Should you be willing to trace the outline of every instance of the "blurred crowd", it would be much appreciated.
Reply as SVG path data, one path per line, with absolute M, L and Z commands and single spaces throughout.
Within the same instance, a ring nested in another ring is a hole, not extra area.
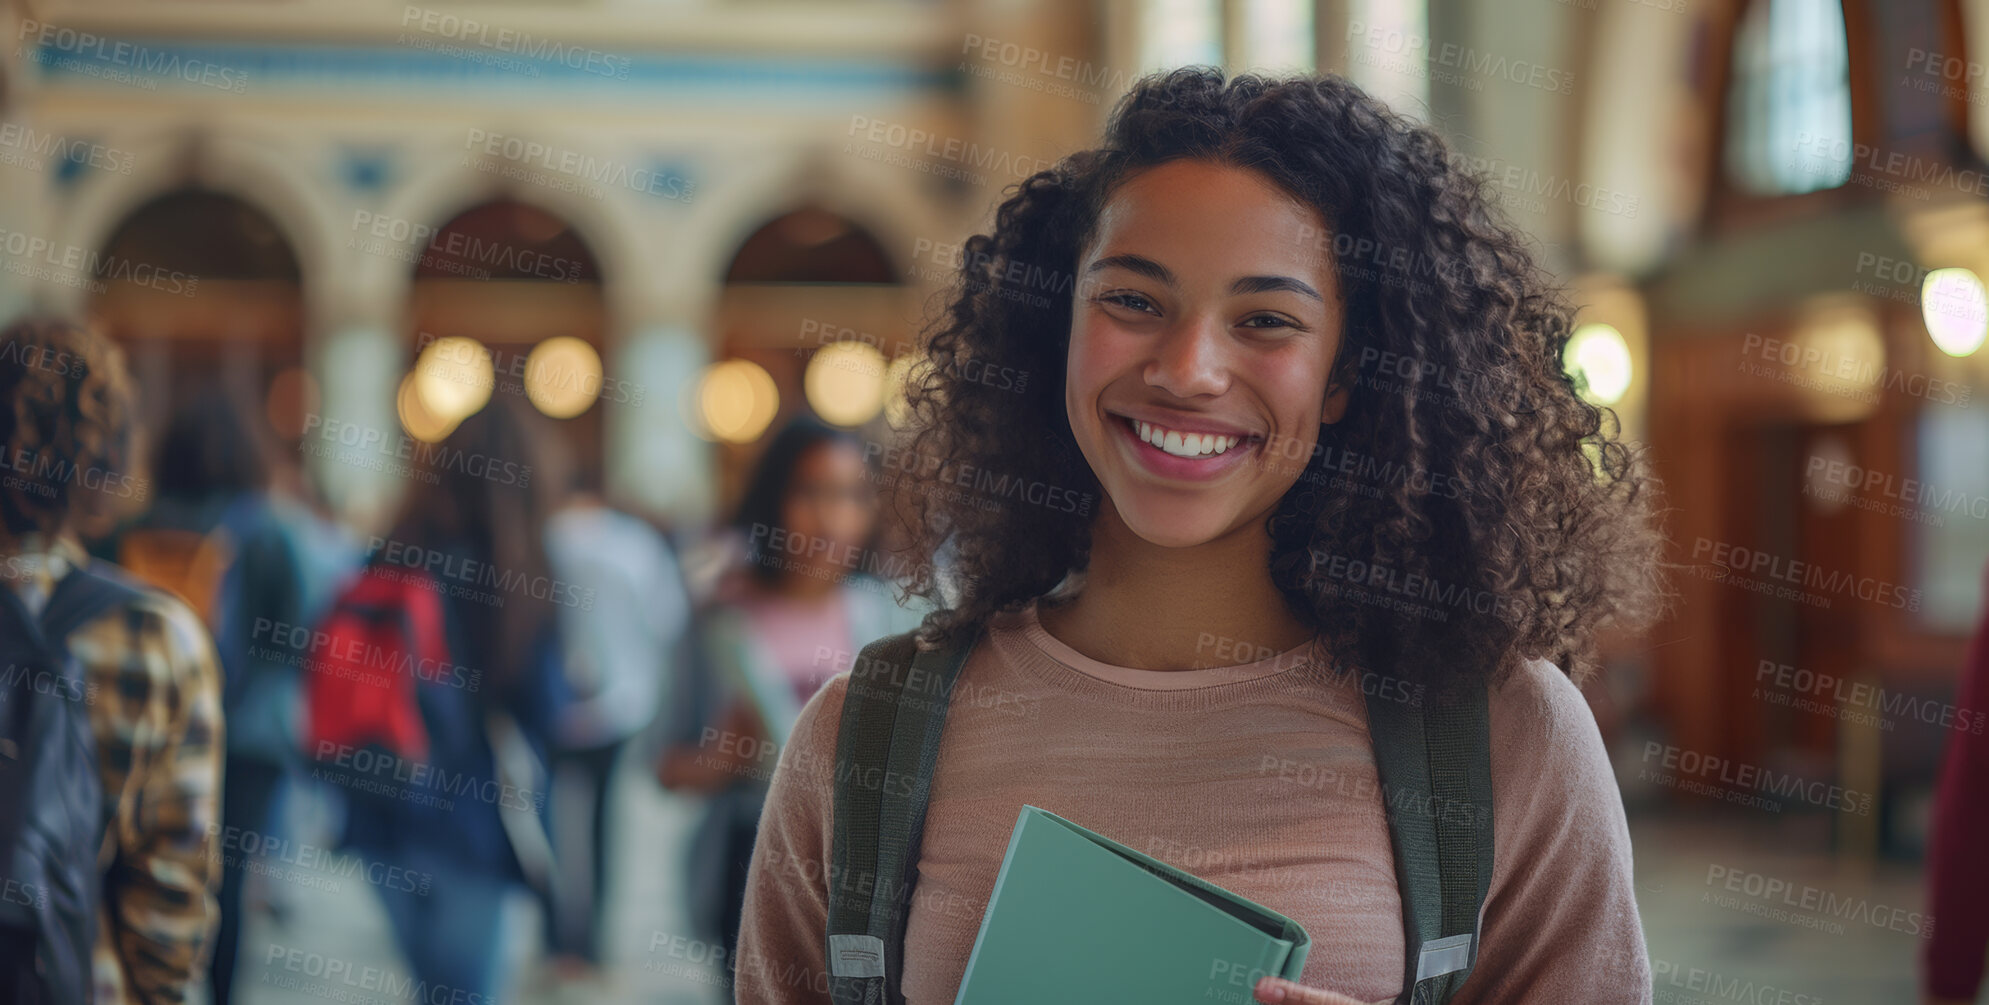
M 94 980 L 97 1001 L 229 1001 L 243 980 L 245 921 L 296 912 L 300 892 L 257 867 L 276 849 L 323 846 L 369 880 L 413 978 L 462 1002 L 511 1001 L 519 971 L 507 902 L 527 893 L 539 906 L 543 977 L 575 983 L 600 975 L 617 768 L 696 800 L 702 813 L 683 859 L 682 916 L 710 947 L 734 945 L 752 844 L 780 742 L 807 700 L 869 640 L 914 626 L 924 613 L 871 573 L 882 526 L 877 480 L 858 434 L 802 416 L 773 436 L 727 525 L 688 536 L 619 508 L 605 496 L 599 466 L 571 458 L 541 415 L 501 395 L 432 444 L 414 444 L 415 469 L 390 529 L 369 535 L 339 524 L 304 471 L 220 385 L 184 397 L 162 429 L 140 430 L 131 378 L 118 346 L 82 325 L 40 317 L 13 323 L 0 336 L 15 365 L 0 367 L 0 439 L 8 465 L 0 499 L 0 554 L 6 555 L 0 619 L 9 665 L 37 668 L 0 693 L 5 738 L 39 751 L 25 791 L 0 792 L 0 853 L 51 892 L 75 882 L 101 884 L 101 897 L 47 898 L 35 910 L 41 932 L 64 932 L 76 964 L 66 975 L 17 967 L 9 1001 L 36 1001 L 66 981 Z M 33 847 L 24 836 L 57 803 L 70 812 L 68 847 Z M 69 748 L 48 739 L 68 723 Z

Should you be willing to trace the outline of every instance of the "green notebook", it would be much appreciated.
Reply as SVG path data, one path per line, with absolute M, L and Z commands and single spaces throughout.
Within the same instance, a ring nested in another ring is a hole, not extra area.
M 1254 984 L 1266 974 L 1297 980 L 1309 949 L 1309 936 L 1291 919 L 1035 806 L 1025 805 L 1020 813 L 954 1005 L 1012 1005 L 1024 1002 L 1137 1002 L 1143 1005 L 1198 1005 L 1253 1002 Z

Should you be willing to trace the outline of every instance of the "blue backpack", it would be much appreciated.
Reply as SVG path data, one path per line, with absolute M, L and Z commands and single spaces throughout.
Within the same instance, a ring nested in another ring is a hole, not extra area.
M 95 742 L 87 706 L 92 696 L 82 668 L 66 649 L 73 630 L 142 595 L 143 589 L 102 564 L 73 571 L 60 581 L 38 619 L 14 591 L 0 587 L 0 877 L 0 998 L 16 1003 L 87 1003 L 92 997 L 92 960 L 101 883 L 97 860 L 107 821 Z

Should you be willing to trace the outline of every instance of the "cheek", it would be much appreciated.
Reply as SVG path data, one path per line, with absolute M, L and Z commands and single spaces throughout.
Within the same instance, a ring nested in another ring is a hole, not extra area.
M 1067 411 L 1074 425 L 1092 411 L 1099 392 L 1111 379 L 1113 354 L 1110 333 L 1081 321 L 1073 325 L 1069 345 L 1065 378 L 1065 395 Z
M 1105 318 L 1094 317 L 1073 323 L 1067 358 L 1067 385 L 1099 390 L 1130 373 L 1136 376 L 1143 363 L 1150 339 L 1142 333 L 1124 329 Z
M 1311 353 L 1272 353 L 1260 358 L 1252 368 L 1251 380 L 1274 410 L 1276 421 L 1285 427 L 1284 432 L 1289 435 L 1298 435 L 1319 424 L 1323 414 L 1327 382 L 1330 376 L 1329 367 L 1321 364 Z

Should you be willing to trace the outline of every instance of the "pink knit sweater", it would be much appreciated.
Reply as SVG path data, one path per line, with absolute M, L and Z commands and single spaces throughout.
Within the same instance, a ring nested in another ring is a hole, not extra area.
M 995 619 L 956 684 L 944 731 L 906 934 L 904 988 L 909 1005 L 950 1005 L 958 987 L 1017 814 L 1024 803 L 1035 804 L 1273 908 L 1297 920 L 1313 938 L 1302 981 L 1365 1001 L 1390 1002 L 1402 987 L 1405 954 L 1400 902 L 1361 689 L 1378 678 L 1331 674 L 1295 650 L 1253 663 L 1192 671 L 1153 671 L 1111 666 L 1085 657 L 1046 633 L 1031 610 Z M 1535 661 L 1491 694 L 1496 859 L 1479 961 L 1458 1003 L 1648 1003 L 1653 983 L 1633 895 L 1630 841 L 1618 790 L 1593 717 L 1577 689 L 1554 666 Z M 833 772 L 839 719 L 849 675 L 843 672 L 807 703 L 774 777 L 753 857 L 735 974 L 739 1003 L 827 1003 L 824 935 L 830 886 Z

